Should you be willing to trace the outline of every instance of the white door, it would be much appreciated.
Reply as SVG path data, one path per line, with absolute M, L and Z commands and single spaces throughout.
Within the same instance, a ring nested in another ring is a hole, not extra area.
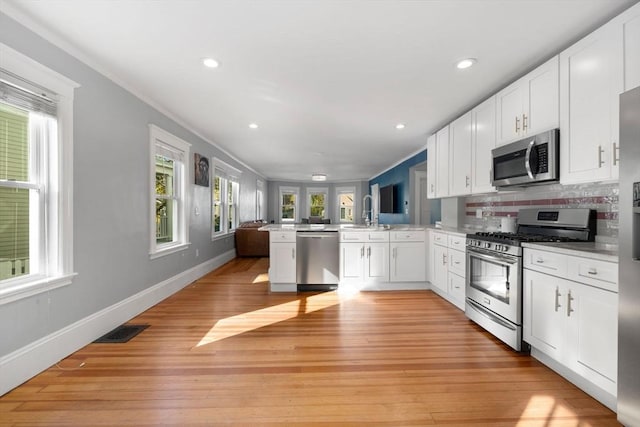
M 414 215 L 413 222 L 416 224 L 421 224 L 425 225 L 430 223 L 430 204 L 428 198 L 428 185 L 427 172 L 423 171 L 415 171 L 414 174 Z
M 636 7 L 628 10 L 630 15 L 622 22 L 623 29 L 624 65 L 624 92 L 639 86 L 640 86 L 640 7 Z
M 389 244 L 385 242 L 386 243 L 368 243 L 365 248 L 366 252 L 365 257 L 366 257 L 365 264 L 365 279 L 369 279 L 381 281 L 389 281 Z
M 432 284 L 446 294 L 448 291 L 448 249 L 445 247 L 437 245 L 433 245 L 433 280 Z
M 556 56 L 539 67 L 527 76 L 525 95 L 526 104 L 522 121 L 523 135 L 534 135 L 547 130 L 559 127 L 559 58 Z
M 270 275 L 269 279 L 271 283 L 296 283 L 296 243 L 272 243 L 270 251 Z
M 361 282 L 363 279 L 364 270 L 365 248 L 364 243 L 346 243 L 342 242 L 340 245 L 340 281 L 346 281 Z
M 440 198 L 449 196 L 449 126 L 447 126 L 436 133 L 436 143 L 437 147 L 436 154 L 437 160 L 436 175 L 436 197 Z
M 516 140 L 520 138 L 522 134 L 522 115 L 524 100 L 524 91 L 523 82 L 519 80 L 501 91 L 497 95 L 497 116 L 498 130 L 497 145 L 499 146 Z
M 436 134 L 432 134 L 434 135 L 429 136 L 427 142 L 427 181 L 428 187 L 427 198 L 436 198 L 437 163 L 437 155 Z
M 471 157 L 472 135 L 472 113 L 470 111 L 465 114 L 450 124 L 449 129 L 449 146 L 450 150 L 449 167 L 449 195 L 454 196 L 471 194 Z
M 390 275 L 390 281 L 395 282 L 412 282 L 416 281 L 421 282 L 425 281 L 426 277 L 425 254 L 425 242 L 399 242 L 391 244 L 391 257 L 392 261 Z
M 471 193 L 485 193 L 497 190 L 491 184 L 491 179 L 492 161 L 491 150 L 496 147 L 496 111 L 495 96 L 490 98 L 472 110 L 472 117 L 473 121 L 472 128 L 473 134 L 471 152 L 472 177 L 471 182 Z

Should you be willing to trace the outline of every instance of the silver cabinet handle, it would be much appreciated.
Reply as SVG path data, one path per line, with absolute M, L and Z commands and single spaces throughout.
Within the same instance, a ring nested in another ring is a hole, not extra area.
M 371 247 L 368 247 L 367 250 L 367 257 L 370 258 L 371 254 Z
M 540 258 L 539 257 L 536 261 L 536 263 L 541 264 L 545 263 L 544 262 L 544 259 Z
M 601 145 L 599 145 L 598 148 L 598 162 L 599 166 L 597 167 L 602 167 L 604 164 L 604 162 L 602 158 L 602 153 L 603 155 L 604 151 Z
M 431 192 L 434 192 L 434 184 L 431 184 Z
M 468 187 L 469 187 L 470 183 L 470 179 L 469 176 L 464 177 L 466 178 L 466 182 L 465 186 Z
M 361 249 L 361 258 L 364 257 L 364 246 L 362 246 Z
M 447 263 L 447 255 L 443 254 L 443 265 L 446 265 Z
M 454 264 L 458 265 L 459 263 L 460 265 L 460 261 L 454 261 Z
M 568 291 L 567 300 L 567 317 L 570 317 L 571 313 L 575 311 L 571 308 L 571 303 L 575 298 L 572 297 L 571 292 L 572 291 Z
M 587 273 L 591 275 L 596 275 L 598 274 L 597 269 L 593 268 L 591 268 Z
M 556 287 L 555 296 L 555 311 L 558 312 L 558 310 L 561 306 L 559 302 L 561 295 L 558 287 Z
M 522 118 L 522 128 L 523 132 L 526 131 L 527 127 L 527 118 L 526 114 L 523 113 Z
M 613 165 L 616 166 L 619 161 L 619 147 L 617 143 L 615 142 L 613 142 Z
M 292 259 L 295 259 L 295 248 L 292 248 Z
M 515 132 L 516 134 L 519 133 L 520 128 L 519 127 L 519 118 L 517 115 L 515 118 Z

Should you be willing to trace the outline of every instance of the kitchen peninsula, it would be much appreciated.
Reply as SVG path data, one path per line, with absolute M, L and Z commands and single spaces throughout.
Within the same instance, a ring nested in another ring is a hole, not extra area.
M 340 291 L 375 290 L 402 290 L 429 289 L 426 278 L 427 268 L 425 261 L 427 249 L 427 227 L 411 225 L 384 225 L 376 226 L 313 224 L 270 224 L 259 229 L 270 233 L 270 265 L 269 269 L 270 291 L 275 292 L 295 292 L 298 288 L 296 269 L 298 252 L 296 238 L 298 233 L 319 232 L 337 232 L 339 242 L 337 255 L 339 263 L 338 275 Z

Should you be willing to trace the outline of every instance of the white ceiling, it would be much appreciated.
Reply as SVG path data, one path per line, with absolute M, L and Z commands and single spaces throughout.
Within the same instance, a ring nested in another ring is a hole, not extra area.
M 30 27 L 256 170 L 268 179 L 309 181 L 311 172 L 327 173 L 329 181 L 368 179 L 425 147 L 426 136 L 638 0 L 445 0 L 441 1 L 289 0 L 0 0 L 0 9 Z M 457 60 L 467 57 L 478 58 L 476 66 L 465 71 L 454 68 Z M 204 69 L 201 60 L 212 56 L 223 64 L 217 70 Z M 398 122 L 407 124 L 404 130 L 394 129 Z M 260 128 L 253 130 L 247 126 L 254 121 Z

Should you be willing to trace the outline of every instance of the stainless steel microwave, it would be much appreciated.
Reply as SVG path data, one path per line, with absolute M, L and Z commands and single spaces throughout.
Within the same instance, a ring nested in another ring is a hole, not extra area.
M 492 185 L 496 187 L 523 186 L 558 181 L 559 177 L 559 129 L 555 129 L 492 149 Z

